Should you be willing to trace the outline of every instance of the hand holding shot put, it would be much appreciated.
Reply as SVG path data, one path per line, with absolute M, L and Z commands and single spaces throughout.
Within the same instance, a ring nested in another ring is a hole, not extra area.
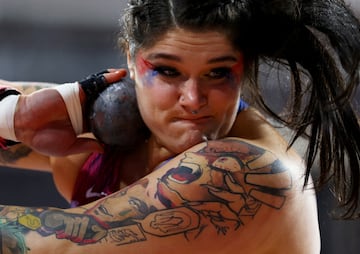
M 62 156 L 76 153 L 94 151 L 102 151 L 102 147 L 100 143 L 92 138 L 80 137 L 78 135 L 86 131 L 89 127 L 83 119 L 84 106 L 87 100 L 93 99 L 85 96 L 84 91 L 78 83 L 64 84 L 66 92 L 62 97 L 59 92 L 61 87 L 44 89 L 29 95 L 20 95 L 17 108 L 15 115 L 14 126 L 16 130 L 15 134 L 18 141 L 33 148 L 35 150 L 42 153 L 55 156 Z M 99 78 L 98 82 L 103 82 L 102 87 L 103 91 L 107 85 L 123 79 L 126 74 L 125 70 L 114 70 L 104 75 L 104 80 Z M 71 103 L 67 108 L 65 102 Z

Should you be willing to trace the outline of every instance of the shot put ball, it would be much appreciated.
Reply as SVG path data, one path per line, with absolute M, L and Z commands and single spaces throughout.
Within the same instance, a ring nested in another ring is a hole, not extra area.
M 106 144 L 119 146 L 125 149 L 134 147 L 135 145 L 144 140 L 148 134 L 148 130 L 142 119 L 138 109 L 134 85 L 130 79 L 124 79 L 119 82 L 108 86 L 104 91 L 100 93 L 98 97 L 94 102 L 90 111 L 89 116 L 90 129 L 97 139 Z

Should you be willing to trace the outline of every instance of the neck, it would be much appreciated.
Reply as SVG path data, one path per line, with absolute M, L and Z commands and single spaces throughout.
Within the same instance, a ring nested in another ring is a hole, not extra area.
M 150 172 L 151 172 L 158 166 L 165 161 L 175 156 L 175 154 L 167 149 L 167 148 L 159 144 L 156 139 L 152 136 L 151 136 L 147 142 L 147 165 Z

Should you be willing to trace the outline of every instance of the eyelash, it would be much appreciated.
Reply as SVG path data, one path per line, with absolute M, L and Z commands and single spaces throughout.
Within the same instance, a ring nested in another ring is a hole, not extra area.
M 232 72 L 232 69 L 228 67 L 218 67 L 220 68 L 215 68 L 213 69 L 209 72 L 204 75 L 206 77 L 210 79 L 219 79 L 231 77 L 230 76 Z M 171 78 L 175 78 L 180 76 L 182 74 L 174 68 L 170 67 L 162 66 L 158 66 L 153 68 L 153 72 L 154 72 L 163 76 Z
M 219 67 L 221 68 L 216 68 L 210 71 L 206 76 L 213 79 L 218 79 L 227 78 L 231 76 L 232 70 L 231 68 L 225 67 Z
M 157 73 L 163 76 L 170 77 L 176 77 L 180 75 L 180 72 L 179 72 L 174 68 L 163 66 L 153 67 L 153 72 Z

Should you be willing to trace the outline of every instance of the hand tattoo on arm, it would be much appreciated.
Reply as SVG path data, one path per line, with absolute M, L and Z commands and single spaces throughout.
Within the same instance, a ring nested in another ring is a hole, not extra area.
M 183 154 L 176 167 L 168 168 L 157 181 L 155 192 L 150 196 L 147 190 L 150 180 L 145 178 L 128 187 L 89 206 L 81 213 L 74 213 L 70 211 L 53 209 L 36 209 L 9 207 L 3 207 L 0 213 L 1 235 L 1 250 L 5 253 L 26 253 L 27 249 L 24 238 L 28 232 L 34 231 L 45 237 L 53 235 L 58 239 L 64 239 L 72 241 L 80 246 L 84 245 L 100 243 L 104 241 L 117 245 L 130 244 L 147 240 L 148 236 L 163 237 L 182 234 L 189 241 L 200 237 L 205 230 L 211 230 L 220 235 L 226 235 L 247 226 L 248 222 L 254 219 L 262 207 L 266 206 L 270 209 L 279 210 L 283 208 L 287 198 L 287 192 L 293 188 L 291 172 L 273 153 L 262 148 L 237 139 L 226 139 L 218 141 L 210 141 L 197 151 L 189 151 Z

